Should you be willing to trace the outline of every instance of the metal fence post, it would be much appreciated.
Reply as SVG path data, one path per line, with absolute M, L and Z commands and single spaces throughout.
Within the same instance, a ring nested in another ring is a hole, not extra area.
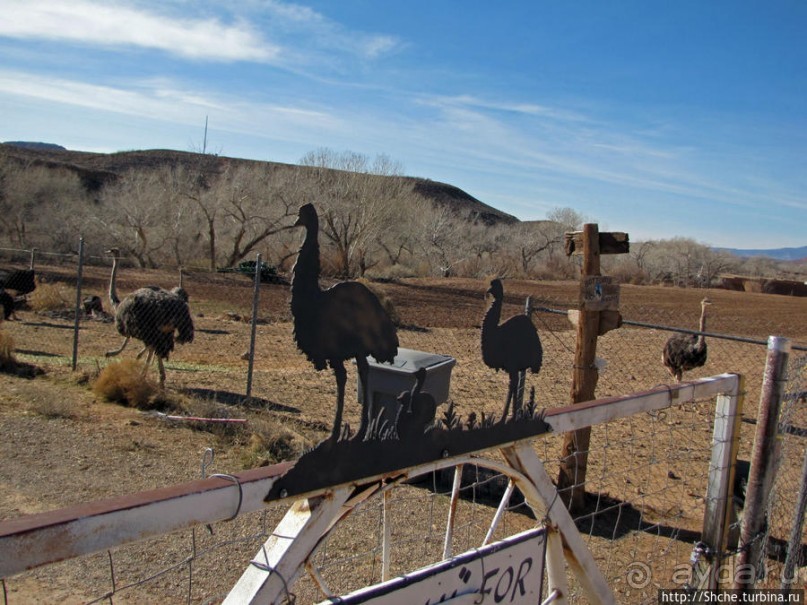
M 787 378 L 787 365 L 791 344 L 789 339 L 781 337 L 771 336 L 768 342 L 768 349 L 757 420 L 757 426 L 751 460 L 741 529 L 740 544 L 741 549 L 737 558 L 736 569 L 743 572 L 736 574 L 734 586 L 739 590 L 748 591 L 753 587 L 757 576 L 757 567 L 761 553 L 761 544 L 760 535 L 764 530 L 767 518 L 767 502 L 774 480 L 780 440 L 778 433 L 779 415 L 784 386 Z M 745 573 L 746 569 L 755 573 Z
M 248 361 L 248 372 L 246 390 L 246 398 L 251 397 L 253 374 L 256 333 L 259 300 L 261 267 L 261 255 L 259 252 L 256 257 L 252 310 L 251 325 L 251 332 Z
M 790 592 L 797 572 L 796 568 L 799 561 L 801 539 L 804 523 L 805 511 L 807 508 L 807 451 L 806 449 L 802 467 L 801 483 L 793 524 L 789 538 L 785 563 L 782 575 L 781 587 L 783 591 Z
M 78 262 L 75 309 L 74 332 L 72 358 L 72 369 L 74 372 L 77 368 L 78 347 L 80 324 L 82 279 L 83 269 L 84 245 L 84 239 L 80 236 L 78 254 Z M 34 251 L 32 251 L 31 263 L 33 266 L 33 255 Z

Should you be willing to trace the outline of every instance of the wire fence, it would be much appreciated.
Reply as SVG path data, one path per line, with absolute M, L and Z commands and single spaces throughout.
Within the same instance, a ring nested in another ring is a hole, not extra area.
M 653 414 L 644 414 L 594 427 L 589 453 L 586 508 L 575 520 L 621 603 L 656 602 L 658 587 L 680 587 L 691 578 L 690 556 L 702 530 L 714 418 L 714 401 L 705 401 Z M 190 292 L 195 335 L 192 343 L 178 344 L 166 363 L 168 386 L 207 403 L 211 415 L 236 417 L 243 404 L 260 407 L 286 426 L 323 433 L 329 427 L 333 406 L 333 377 L 316 371 L 294 345 L 287 295 L 262 292 L 257 314 L 253 314 L 252 277 L 228 273 L 211 274 L 197 271 L 185 276 L 184 288 Z M 82 602 L 218 602 L 229 590 L 286 509 L 273 504 L 263 512 L 243 515 L 232 521 L 118 548 L 110 552 L 54 565 L 2 581 L 5 603 L 24 602 L 30 592 Z M 15 340 L 17 359 L 55 375 L 81 373 L 94 377 L 116 359 L 105 354 L 121 344 L 106 296 L 109 273 L 109 258 L 89 259 L 79 281 L 77 259 L 36 252 L 36 260 L 47 265 L 38 288 L 42 302 L 30 295 L 20 322 L 6 322 L 1 329 Z M 764 586 L 778 588 L 785 565 L 792 565 L 804 586 L 806 530 L 794 538 L 804 488 L 806 347 L 795 343 L 783 409 L 779 470 L 768 508 Z M 596 354 L 606 363 L 599 376 L 597 397 L 608 397 L 647 389 L 672 381 L 661 361 L 661 349 L 673 330 L 690 332 L 696 323 L 688 310 L 623 306 L 624 326 L 599 338 Z M 314 570 L 291 588 L 289 601 L 312 602 L 322 598 L 317 575 L 338 595 L 381 579 L 380 551 L 385 519 L 383 500 L 374 498 L 338 527 L 313 559 Z M 393 546 L 390 575 L 441 560 L 451 478 L 435 474 L 391 491 L 387 502 Z M 458 414 L 501 415 L 508 379 L 481 364 L 478 329 L 406 326 L 399 329 L 400 346 L 454 357 L 450 398 Z M 527 374 L 525 390 L 539 408 L 568 404 L 576 335 L 563 310 L 577 307 L 576 298 L 533 299 L 533 320 L 541 335 L 545 362 L 539 374 Z M 708 332 L 708 364 L 686 374 L 687 380 L 732 371 L 745 377 L 745 404 L 738 459 L 749 460 L 765 361 L 765 339 L 758 328 L 740 335 L 719 333 L 719 322 Z M 478 467 L 465 474 L 452 551 L 457 553 L 481 545 L 507 482 L 505 477 Z M 537 520 L 516 492 L 510 501 L 493 540 L 535 526 Z M 166 274 L 122 267 L 117 277 L 120 295 L 153 285 L 169 290 L 180 282 L 160 283 Z M 534 444 L 551 477 L 558 473 L 561 436 L 546 436 Z M 11 263 L 24 268 L 31 255 L 26 251 L 8 252 Z M 353 427 L 358 425 L 358 405 L 349 404 L 345 414 Z M 133 358 L 143 345 L 132 343 L 120 356 Z M 195 297 L 194 292 L 228 292 L 228 297 Z M 349 372 L 348 392 L 356 393 L 355 372 Z M 94 295 L 102 300 L 102 309 L 84 304 Z M 154 316 L 155 328 L 165 318 Z

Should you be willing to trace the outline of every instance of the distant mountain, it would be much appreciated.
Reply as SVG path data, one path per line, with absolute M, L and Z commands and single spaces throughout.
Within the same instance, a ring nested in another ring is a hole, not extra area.
M 54 151 L 66 151 L 66 148 L 56 144 L 40 142 L 12 141 L 7 141 L 2 144 L 28 149 Z
M 293 168 L 301 172 L 315 170 L 310 167 L 208 155 L 170 150 L 147 150 L 122 152 L 107 154 L 67 150 L 57 145 L 42 143 L 10 142 L 0 145 L 0 155 L 27 165 L 31 163 L 49 167 L 67 169 L 77 173 L 88 191 L 98 190 L 106 183 L 114 180 L 125 171 L 153 169 L 162 166 L 185 165 L 197 168 L 201 162 L 211 162 L 221 165 L 226 164 L 257 165 Z M 409 185 L 414 193 L 457 211 L 470 214 L 488 225 L 518 223 L 517 218 L 480 201 L 456 186 L 416 177 L 395 177 L 379 176 L 375 178 L 400 178 Z
M 746 249 L 718 248 L 718 250 L 726 251 L 738 256 L 745 257 L 766 257 L 778 260 L 793 261 L 807 259 L 807 246 L 803 246 L 796 248 L 762 249 Z

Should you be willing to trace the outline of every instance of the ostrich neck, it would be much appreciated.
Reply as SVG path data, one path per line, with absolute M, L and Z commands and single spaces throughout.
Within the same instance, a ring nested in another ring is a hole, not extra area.
M 116 277 L 118 266 L 118 261 L 117 257 L 113 258 L 113 262 L 108 293 L 110 303 L 114 311 L 116 309 L 120 302 L 119 298 L 116 291 Z
M 706 313 L 704 308 L 701 315 L 699 323 L 699 332 L 701 332 L 698 337 L 697 344 L 698 347 L 701 348 L 705 345 L 705 337 L 702 333 L 706 331 Z
M 298 304 L 305 305 L 304 301 L 315 292 L 319 292 L 320 260 L 320 251 L 317 236 L 317 228 L 308 226 L 306 235 L 294 266 L 291 287 L 293 305 L 297 299 Z

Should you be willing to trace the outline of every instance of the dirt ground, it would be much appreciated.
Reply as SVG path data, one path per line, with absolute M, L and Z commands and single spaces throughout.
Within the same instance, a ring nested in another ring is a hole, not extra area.
M 78 348 L 78 370 L 72 372 L 73 320 L 71 316 L 22 310 L 18 322 L 6 322 L 0 329 L 15 340 L 17 360 L 45 372 L 32 378 L 0 373 L 0 520 L 74 504 L 198 479 L 204 449 L 215 448 L 216 458 L 206 472 L 236 472 L 250 465 L 274 460 L 273 456 L 255 457 L 248 433 L 234 435 L 162 420 L 134 409 L 103 401 L 90 388 L 100 369 L 113 362 L 102 354 L 121 343 L 110 322 L 82 320 Z M 335 388 L 331 372 L 317 372 L 295 348 L 291 332 L 288 286 L 268 285 L 261 287 L 251 405 L 243 408 L 247 363 L 242 356 L 249 348 L 252 283 L 243 276 L 196 273 L 185 278 L 196 325 L 195 342 L 178 348 L 168 365 L 168 392 L 258 423 L 275 423 L 290 432 L 293 451 L 302 451 L 326 435 L 332 419 Z M 610 428 L 597 445 L 605 460 L 662 460 L 667 477 L 657 478 L 658 466 L 648 467 L 645 483 L 640 483 L 644 465 L 606 476 L 605 463 L 593 466 L 604 498 L 639 499 L 631 510 L 641 510 L 640 524 L 677 522 L 675 534 L 699 531 L 711 425 L 708 411 L 698 408 L 680 416 L 652 420 L 650 432 L 641 433 L 656 443 L 649 452 L 634 435 L 647 427 L 630 422 Z M 485 309 L 485 279 L 411 279 L 372 285 L 392 301 L 400 319 L 400 346 L 450 355 L 456 359 L 450 393 L 460 414 L 482 411 L 500 414 L 507 378 L 484 367 L 479 357 L 479 325 Z M 534 319 L 544 342 L 545 368 L 530 379 L 540 406 L 565 405 L 568 399 L 574 332 L 562 311 L 577 305 L 577 283 L 506 280 L 506 316 L 523 311 L 526 296 L 541 310 Z M 715 304 L 707 331 L 764 341 L 771 334 L 788 336 L 796 345 L 807 345 L 807 299 L 714 290 L 706 292 Z M 626 325 L 602 338 L 599 351 L 611 364 L 600 380 L 598 396 L 625 394 L 670 381 L 659 359 L 666 331 Z M 88 602 L 110 591 L 109 564 L 103 554 L 9 578 L 3 585 L 8 603 Z M 620 307 L 626 321 L 696 329 L 700 301 L 705 291 L 622 285 Z M 692 377 L 735 371 L 748 372 L 748 414 L 754 414 L 765 346 L 730 342 L 710 344 L 710 363 Z M 241 552 L 220 551 L 209 565 L 194 567 L 193 603 L 217 599 L 237 578 L 261 541 L 252 541 Z M 115 554 L 119 573 L 141 578 L 167 565 L 156 554 L 181 561 L 187 554 L 187 534 L 152 543 L 150 556 L 130 546 Z M 115 602 L 186 602 L 184 571 L 115 596 Z M 674 539 L 638 537 L 625 552 L 600 561 L 617 579 L 636 558 L 663 548 L 686 560 L 690 543 L 673 546 Z M 159 272 L 128 270 L 119 277 L 120 293 L 148 284 L 175 286 L 175 276 Z M 408 532 L 415 526 L 415 512 L 429 506 L 429 519 L 440 518 L 433 496 L 406 487 L 402 516 L 413 515 Z M 436 530 L 429 522 L 410 538 L 401 537 L 400 569 L 412 570 L 424 563 L 411 543 Z M 72 268 L 49 267 L 39 273 L 61 289 L 66 302 L 76 299 Z M 85 270 L 81 293 L 104 295 L 109 269 L 91 266 Z M 249 520 L 232 534 L 243 535 L 283 513 L 272 509 L 267 520 Z M 515 510 L 508 529 L 514 531 L 532 526 L 535 521 Z M 467 536 L 471 544 L 483 523 L 470 506 Z M 557 449 L 551 442 L 541 446 L 550 474 Z M 685 455 L 660 450 L 662 442 L 674 447 L 699 442 Z M 358 426 L 358 405 L 349 400 L 345 413 L 352 426 Z M 350 367 L 348 391 L 355 393 L 355 375 Z M 132 347 L 122 355 L 132 359 L 138 349 Z M 627 450 L 616 454 L 629 435 Z

